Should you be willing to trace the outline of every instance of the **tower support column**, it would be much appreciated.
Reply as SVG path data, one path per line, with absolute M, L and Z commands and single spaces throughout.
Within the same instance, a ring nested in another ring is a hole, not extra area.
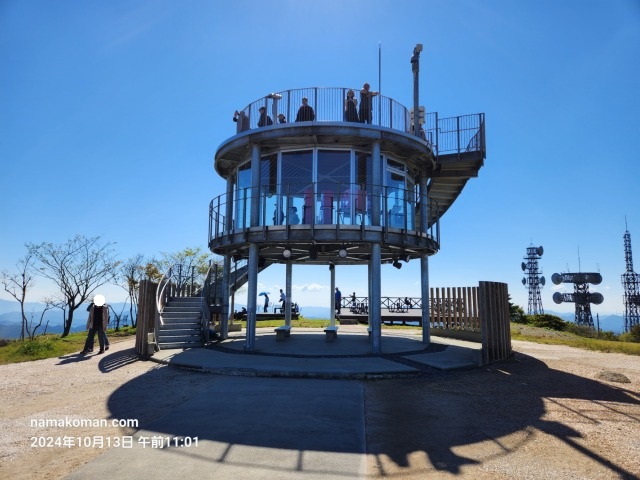
M 223 268 L 221 284 L 222 305 L 221 324 L 219 333 L 222 340 L 228 338 L 228 327 L 230 316 L 229 308 L 230 278 L 231 256 L 227 254 L 223 258 Z M 230 315 L 234 315 L 232 311 Z
M 259 246 L 252 242 L 249 246 L 248 271 L 247 294 L 247 315 L 245 349 L 247 351 L 253 351 L 255 347 L 256 314 L 257 310 L 257 282 L 259 255 Z
M 285 291 L 286 299 L 284 307 L 285 309 L 285 325 L 291 328 L 291 309 L 292 301 L 291 303 L 292 287 L 292 263 L 289 261 L 287 261 L 286 266 L 286 282 Z
M 372 353 L 377 354 L 381 354 L 381 245 L 375 242 L 372 246 L 372 252 L 369 267 L 369 271 L 371 283 L 371 287 L 369 307 L 369 323 L 371 330 L 371 339 Z
M 330 325 L 331 327 L 335 327 L 336 311 L 337 305 L 336 307 L 335 296 L 336 292 L 335 291 L 336 286 L 335 285 L 335 266 L 332 264 L 329 265 L 330 275 Z

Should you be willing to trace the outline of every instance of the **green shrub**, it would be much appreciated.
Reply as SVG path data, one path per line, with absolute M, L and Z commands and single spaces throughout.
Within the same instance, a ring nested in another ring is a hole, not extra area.
M 619 336 L 614 333 L 615 332 L 609 331 L 600 331 L 600 332 L 597 336 L 597 338 L 604 340 L 617 341 L 619 340 Z
M 527 315 L 527 323 L 532 326 L 554 330 L 559 331 L 565 331 L 568 322 L 563 321 L 560 317 L 548 314 L 539 314 L 537 315 Z
M 527 319 L 523 309 L 519 306 L 509 303 L 511 323 L 512 322 L 520 324 L 527 324 Z
M 18 349 L 19 353 L 29 356 L 38 356 L 46 352 L 51 352 L 54 348 L 53 343 L 50 338 L 46 337 L 38 337 L 33 340 L 25 340 L 22 344 Z
M 572 322 L 566 322 L 566 331 L 582 337 L 589 338 L 597 338 L 597 332 L 595 329 L 585 325 L 578 325 Z
M 625 342 L 640 343 L 640 325 L 636 325 L 631 328 L 629 332 L 624 333 L 619 336 L 619 340 Z

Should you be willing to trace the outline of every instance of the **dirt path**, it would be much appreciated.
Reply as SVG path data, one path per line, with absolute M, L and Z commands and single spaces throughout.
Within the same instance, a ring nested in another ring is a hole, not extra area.
M 369 477 L 418 478 L 549 478 L 632 478 L 640 473 L 640 358 L 514 341 L 515 359 L 481 369 L 434 374 L 433 378 L 365 382 L 368 465 Z M 177 404 L 212 386 L 219 377 L 169 368 L 136 359 L 132 339 L 113 344 L 106 355 L 83 357 L 74 354 L 54 359 L 0 366 L 0 478 L 25 479 L 60 479 L 107 449 L 75 445 L 46 446 L 47 438 L 67 438 L 66 442 L 109 441 L 134 433 L 138 429 L 124 426 L 73 426 L 81 420 L 98 421 L 111 418 L 112 411 L 127 412 L 127 418 L 137 420 L 142 428 Z M 603 370 L 624 375 L 632 383 L 620 383 L 598 379 Z

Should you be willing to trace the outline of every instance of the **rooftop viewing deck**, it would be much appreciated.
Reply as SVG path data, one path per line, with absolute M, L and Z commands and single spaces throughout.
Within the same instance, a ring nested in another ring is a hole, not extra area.
M 412 119 L 411 110 L 391 98 L 377 94 L 370 98 L 370 113 L 366 113 L 367 100 L 362 100 L 360 89 L 343 87 L 311 87 L 271 93 L 249 104 L 234 116 L 238 134 L 251 130 L 281 126 L 304 122 L 329 123 L 341 122 L 367 124 L 409 134 L 412 134 Z M 476 152 L 480 152 L 484 159 L 484 113 L 445 118 L 439 118 L 437 111 L 425 114 L 420 120 L 419 136 L 433 152 L 435 156 Z M 353 92 L 353 108 L 348 101 L 348 92 Z M 307 99 L 308 108 L 301 110 L 303 98 Z

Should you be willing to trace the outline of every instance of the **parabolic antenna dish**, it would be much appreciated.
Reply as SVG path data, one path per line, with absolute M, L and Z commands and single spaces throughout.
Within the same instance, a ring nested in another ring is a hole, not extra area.
M 597 305 L 601 304 L 604 300 L 604 298 L 602 294 L 597 292 L 591 294 L 591 298 L 590 299 L 591 303 L 593 303 Z
M 558 274 L 559 273 L 554 273 L 551 278 L 552 282 L 556 285 L 558 285 L 562 283 L 562 275 Z
M 563 303 L 563 294 L 559 292 L 555 292 L 553 296 L 553 300 L 556 304 L 560 304 Z
M 526 270 L 526 266 L 525 262 L 522 262 L 521 265 L 522 270 L 524 271 Z
M 522 284 L 525 285 L 526 285 L 526 278 L 523 277 L 522 280 Z
M 542 256 L 544 252 L 544 250 L 542 246 L 540 246 L 537 248 L 537 252 L 538 256 Z
M 545 285 L 546 281 L 545 277 L 543 276 L 541 277 L 540 278 L 540 283 L 543 287 Z

